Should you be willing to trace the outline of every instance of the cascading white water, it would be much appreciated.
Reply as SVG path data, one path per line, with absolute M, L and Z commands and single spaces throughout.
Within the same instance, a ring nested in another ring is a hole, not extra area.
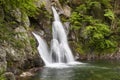
M 58 14 L 54 7 L 52 7 L 53 12 L 54 16 L 54 21 L 52 27 L 52 32 L 53 38 L 51 42 L 51 47 L 49 52 L 48 47 L 45 41 L 38 35 L 34 33 L 33 34 L 37 40 L 39 44 L 38 46 L 38 50 L 41 56 L 41 57 L 43 60 L 46 66 L 55 67 L 60 67 L 61 63 L 62 65 L 62 66 L 66 64 L 73 63 L 77 64 L 76 63 L 73 56 L 70 48 L 69 47 L 67 39 L 67 35 L 66 34 L 63 26 L 61 22 Z
M 66 33 L 63 26 L 61 22 L 58 14 L 54 7 L 52 7 L 53 12 L 54 16 L 54 20 L 52 28 L 53 34 L 53 38 L 51 46 L 51 51 L 52 49 L 51 53 L 53 57 L 52 56 L 53 62 L 62 63 L 67 63 L 75 61 L 74 60 L 73 56 L 68 44 L 67 37 Z
M 39 44 L 37 48 L 41 57 L 43 60 L 46 66 L 47 65 L 48 65 L 52 62 L 51 57 L 48 56 L 50 56 L 47 44 L 46 43 L 40 36 L 34 33 L 32 33 L 35 37 L 37 40 Z

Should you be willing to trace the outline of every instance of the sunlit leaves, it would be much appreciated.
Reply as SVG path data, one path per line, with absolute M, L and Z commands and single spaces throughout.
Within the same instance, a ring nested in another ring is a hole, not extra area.
M 81 15 L 80 13 L 74 12 L 73 12 L 71 17 L 70 20 L 71 24 L 73 24 L 71 28 L 71 29 L 75 29 L 76 30 L 80 29 L 80 28 L 82 24 L 79 22 L 82 20 Z
M 108 9 L 106 9 L 105 12 L 104 16 L 108 17 L 110 20 L 114 20 L 115 18 L 115 16 L 112 10 Z

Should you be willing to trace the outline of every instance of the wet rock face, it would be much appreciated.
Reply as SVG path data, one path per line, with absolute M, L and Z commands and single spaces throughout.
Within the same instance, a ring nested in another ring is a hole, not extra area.
M 60 15 L 61 14 L 62 14 L 66 17 L 70 17 L 71 13 L 71 9 L 68 5 L 63 3 L 63 5 L 60 5 L 62 4 L 58 1 L 60 0 L 52 0 L 51 2 L 52 6 L 54 6 Z
M 5 18 L 6 18 L 8 22 L 16 22 L 17 24 L 15 26 L 13 25 L 8 26 L 11 32 L 7 32 L 10 33 L 12 32 L 13 34 L 10 35 L 8 34 L 4 37 L 9 39 L 9 36 L 11 40 L 5 40 L 1 39 L 1 37 L 0 38 L 0 45 L 1 43 L 0 48 L 0 74 L 4 73 L 5 71 L 12 72 L 12 73 L 8 73 L 7 72 L 6 76 L 12 76 L 12 74 L 13 73 L 14 74 L 19 74 L 23 72 L 25 70 L 30 68 L 42 66 L 43 64 L 41 59 L 37 51 L 37 45 L 34 44 L 36 43 L 33 36 L 30 31 L 26 30 L 29 28 L 30 24 L 30 22 L 27 14 L 22 14 L 19 9 L 15 9 L 17 10 L 11 10 L 11 12 L 7 14 L 11 15 L 9 16 L 9 20 L 6 16 Z M 2 19 L 4 19 L 4 15 L 5 17 L 6 15 L 2 9 L 0 9 L 1 14 L 0 17 Z M 12 78 L 10 79 L 6 79 L 9 80 L 15 80 Z M 5 28 L 7 27 L 6 25 Z M 1 33 L 0 37 L 1 35 L 2 35 Z M 12 40 L 11 38 L 12 36 Z
M 56 7 L 57 9 L 58 11 L 59 9 L 59 12 L 64 10 L 62 10 L 62 6 L 59 1 L 60 0 L 51 0 L 52 6 Z
M 30 68 L 35 67 L 41 66 L 40 60 L 41 62 L 41 60 L 37 51 L 33 51 L 35 50 L 31 47 L 36 45 L 32 45 L 30 41 L 30 38 L 32 38 L 32 35 L 29 35 L 27 30 L 22 26 L 18 26 L 20 27 L 17 27 L 14 31 L 19 34 L 15 34 L 15 36 L 14 40 L 17 41 L 18 44 L 14 46 L 10 44 L 3 50 L 6 50 L 6 59 L 8 63 L 7 71 L 12 72 L 15 74 L 19 74 L 23 71 Z M 34 48 L 37 49 L 37 48 L 38 47 Z
M 0 46 L 0 74 L 4 72 L 4 70 L 5 72 L 7 67 L 6 56 L 6 52 L 2 46 Z
M 69 31 L 70 26 L 70 22 L 66 22 L 62 25 L 64 25 L 64 28 L 67 35 L 68 35 L 70 30 Z
M 51 1 L 49 0 L 39 0 L 34 4 L 38 5 L 36 6 L 39 7 L 39 8 L 44 5 L 46 9 L 49 13 L 52 13 L 51 8 Z
M 63 13 L 66 17 L 70 17 L 71 15 L 71 9 L 68 5 L 64 5 L 63 7 L 64 13 Z

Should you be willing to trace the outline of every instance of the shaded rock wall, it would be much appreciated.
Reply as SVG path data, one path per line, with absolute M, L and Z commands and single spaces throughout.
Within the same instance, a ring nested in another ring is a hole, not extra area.
M 3 74 L 5 72 L 12 72 L 14 74 L 18 75 L 24 71 L 31 68 L 36 67 L 44 66 L 43 65 L 43 63 L 37 50 L 37 44 L 34 38 L 34 37 L 31 32 L 33 31 L 31 30 L 30 25 L 32 23 L 30 23 L 28 15 L 25 13 L 20 13 L 22 12 L 18 9 L 12 10 L 9 12 L 3 11 L 1 8 L 0 11 L 0 29 L 1 27 L 0 32 L 0 74 Z M 13 79 L 8 79 L 11 80 Z M 2 22 L 3 21 L 5 22 Z

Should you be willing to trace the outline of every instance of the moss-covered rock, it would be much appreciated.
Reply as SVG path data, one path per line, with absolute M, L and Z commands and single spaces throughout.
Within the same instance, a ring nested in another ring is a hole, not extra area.
M 6 72 L 4 75 L 4 79 L 7 80 L 16 80 L 15 77 L 15 75 L 11 72 Z
M 0 54 L 0 75 L 7 71 L 12 72 L 14 74 L 19 74 L 26 70 L 34 67 L 42 66 L 43 64 L 41 59 L 37 51 L 36 44 L 36 42 L 32 34 L 31 35 L 30 23 L 29 18 L 27 14 L 22 12 L 18 9 L 11 9 L 9 13 L 1 9 L 0 10 L 1 13 L 0 18 L 1 18 L 0 23 Z
M 6 71 L 7 67 L 6 56 L 6 51 L 5 51 L 3 46 L 0 45 L 0 74 L 2 74 Z

